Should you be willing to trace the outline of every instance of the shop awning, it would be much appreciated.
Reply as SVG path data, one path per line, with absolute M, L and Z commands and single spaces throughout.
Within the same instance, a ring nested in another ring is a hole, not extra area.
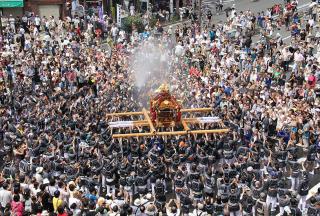
M 8 8 L 23 7 L 24 5 L 24 1 L 22 0 L 0 0 L 0 8 Z

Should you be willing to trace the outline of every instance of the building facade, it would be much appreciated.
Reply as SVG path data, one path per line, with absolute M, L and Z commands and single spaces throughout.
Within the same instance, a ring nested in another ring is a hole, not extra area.
M 44 16 L 48 17 L 53 16 L 58 19 L 58 18 L 62 18 L 66 16 L 68 11 L 67 7 L 66 2 L 65 0 L 25 0 L 24 7 L 24 13 L 32 13 L 38 15 L 42 17 Z
M 24 0 L 0 0 L 0 15 L 3 16 L 7 17 L 8 16 L 11 14 L 13 16 L 18 16 L 22 15 L 23 12 Z

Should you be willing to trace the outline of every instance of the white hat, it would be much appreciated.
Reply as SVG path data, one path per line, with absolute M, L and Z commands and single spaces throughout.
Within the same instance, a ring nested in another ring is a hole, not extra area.
M 136 206 L 140 206 L 141 204 L 141 202 L 139 198 L 137 198 L 134 202 L 135 207 Z
M 146 194 L 146 198 L 147 200 L 151 200 L 152 196 L 151 193 L 147 193 L 149 194 Z
M 43 184 L 49 184 L 49 182 L 48 178 L 46 178 L 43 180 Z
M 43 167 L 37 167 L 36 169 L 36 173 L 42 173 L 43 169 Z
M 42 211 L 41 215 L 44 216 L 49 216 L 49 215 L 48 211 L 44 210 L 45 211 Z
M 251 172 L 252 170 L 253 172 L 253 167 L 251 166 L 250 165 L 247 169 L 247 171 Z

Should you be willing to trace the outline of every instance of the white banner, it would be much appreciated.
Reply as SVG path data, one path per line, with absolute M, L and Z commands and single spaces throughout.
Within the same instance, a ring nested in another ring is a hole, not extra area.
M 218 117 L 200 117 L 196 119 L 201 123 L 210 123 L 219 122 L 222 120 Z
M 119 4 L 117 4 L 117 24 L 120 28 L 121 24 L 121 18 L 122 6 Z
M 73 0 L 71 4 L 72 8 L 71 6 L 73 12 L 74 11 L 75 11 L 77 7 L 79 4 L 78 0 Z
M 115 122 L 109 122 L 109 127 L 112 128 L 117 128 L 128 127 L 132 127 L 134 126 L 133 121 L 117 121 Z

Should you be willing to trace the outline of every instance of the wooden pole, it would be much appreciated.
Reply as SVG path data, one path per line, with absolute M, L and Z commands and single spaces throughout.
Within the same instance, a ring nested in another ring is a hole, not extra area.
M 181 112 L 211 112 L 212 110 L 212 108 L 191 108 L 187 109 L 181 109 Z
M 113 136 L 111 137 L 116 138 L 123 138 L 136 137 L 140 137 L 151 136 L 154 134 L 150 133 L 132 133 L 130 134 L 113 134 Z
M 115 134 L 114 133 L 113 138 L 123 138 L 134 137 L 153 136 L 169 136 L 193 134 L 207 134 L 222 133 L 226 133 L 230 131 L 229 129 L 213 129 L 211 130 L 202 130 L 186 131 L 182 131 L 164 132 L 146 133 L 140 133 L 122 134 Z
M 187 124 L 184 120 L 181 120 L 181 122 L 183 126 L 185 131 L 190 131 L 190 129 Z
M 107 117 L 118 116 L 125 116 L 138 115 L 142 115 L 145 113 L 141 112 L 125 112 L 121 113 L 110 113 L 106 114 Z
M 142 109 L 145 118 L 147 121 L 149 125 L 150 129 L 150 133 L 155 134 L 156 131 L 152 122 L 150 118 L 146 109 L 144 107 L 143 110 Z
M 148 121 L 144 120 L 139 120 L 141 121 L 133 121 L 134 126 L 149 126 L 149 125 Z
M 190 131 L 191 134 L 206 134 L 221 133 L 226 133 L 230 131 L 227 127 L 226 129 L 220 129 L 204 130 L 200 130 Z
M 121 113 L 110 113 L 106 114 L 107 117 L 116 116 L 122 116 L 139 115 L 144 115 L 144 112 L 123 112 Z M 194 108 L 189 109 L 181 109 L 182 114 L 183 113 L 190 112 L 211 112 L 212 110 L 212 108 Z M 149 113 L 149 111 L 145 111 L 148 113 Z
M 195 118 L 184 118 L 186 119 L 182 119 L 181 123 L 185 130 L 190 130 L 190 129 L 187 124 L 198 124 L 202 123 L 200 122 Z M 137 121 L 133 121 L 133 125 L 136 126 L 149 126 L 149 122 L 146 120 L 139 120 Z M 220 124 L 223 122 L 221 121 L 217 122 L 214 122 Z M 210 124 L 209 122 L 208 124 Z
M 185 130 L 190 130 L 190 129 L 187 124 L 200 124 L 201 122 L 196 118 L 185 118 L 181 120 L 181 124 L 182 124 Z M 137 121 L 133 121 L 133 125 L 136 126 L 149 126 L 149 122 L 146 120 L 139 120 Z M 223 122 L 221 121 L 217 122 L 213 122 L 216 123 L 220 124 Z M 210 124 L 209 122 L 208 124 Z

